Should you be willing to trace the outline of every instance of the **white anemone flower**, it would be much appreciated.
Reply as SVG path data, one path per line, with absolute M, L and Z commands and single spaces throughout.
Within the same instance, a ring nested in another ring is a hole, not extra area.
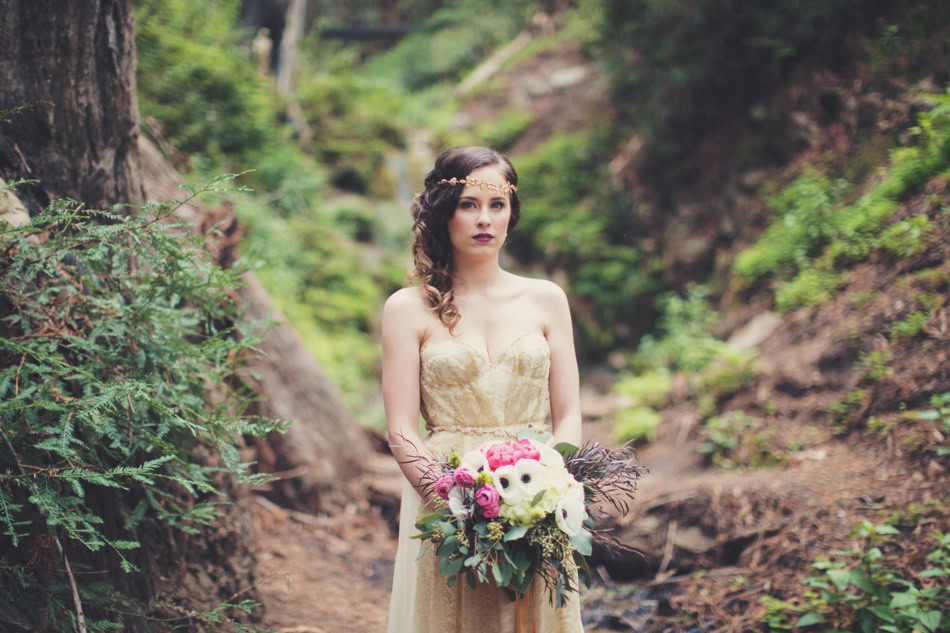
M 466 519 L 472 514 L 473 496 L 469 490 L 465 489 L 460 486 L 453 486 L 449 493 L 448 504 L 450 510 L 455 517 L 461 521 Z
M 539 449 L 540 455 L 539 462 L 544 466 L 550 468 L 564 468 L 564 462 L 563 458 L 559 452 L 553 448 L 546 446 L 541 446 Z
M 461 467 L 467 468 L 477 475 L 482 472 L 491 472 L 489 466 L 487 459 L 481 450 L 476 449 L 465 454 L 461 461 Z
M 583 522 L 585 518 L 585 512 L 583 503 L 571 498 L 565 498 L 558 503 L 555 510 L 555 519 L 558 527 L 570 537 L 576 536 L 581 531 Z
M 498 468 L 493 472 L 494 485 L 505 504 L 514 505 L 524 500 L 527 495 L 522 486 L 520 485 L 518 472 L 514 465 L 506 465 Z
M 570 486 L 564 498 L 575 500 L 583 504 L 585 499 L 584 486 L 579 483 Z
M 531 499 L 540 492 L 545 489 L 545 479 L 546 471 L 544 466 L 540 464 L 537 460 L 524 458 L 515 463 L 515 468 L 520 485 L 525 494 L 526 498 Z

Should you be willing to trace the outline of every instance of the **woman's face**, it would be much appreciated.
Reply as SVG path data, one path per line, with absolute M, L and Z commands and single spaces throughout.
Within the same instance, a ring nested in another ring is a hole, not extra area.
M 456 256 L 479 259 L 496 256 L 506 238 L 511 212 L 509 195 L 477 186 L 466 184 L 453 215 L 448 222 L 448 231 Z M 465 179 L 476 179 L 502 187 L 508 183 L 500 168 L 496 166 L 487 166 L 472 170 Z

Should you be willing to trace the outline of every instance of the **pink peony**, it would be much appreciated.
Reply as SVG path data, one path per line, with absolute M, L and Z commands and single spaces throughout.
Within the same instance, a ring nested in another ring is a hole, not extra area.
M 540 460 L 540 454 L 539 450 L 532 445 L 528 439 L 524 439 L 519 442 L 521 450 L 524 452 L 524 457 L 529 459 Z
M 476 475 L 468 468 L 460 467 L 455 470 L 454 479 L 455 484 L 465 488 L 474 487 Z
M 494 518 L 499 515 L 500 507 L 500 496 L 496 489 L 492 486 L 482 486 L 475 492 L 475 501 L 481 509 L 482 513 L 485 518 Z
M 540 460 L 540 453 L 538 449 L 534 447 L 528 439 L 523 439 L 517 442 L 510 441 L 494 444 L 487 447 L 484 452 L 489 464 L 489 468 L 493 471 L 500 467 L 508 465 L 512 465 L 518 461 L 525 458 L 536 460 Z
M 453 485 L 453 477 L 450 475 L 443 475 L 436 483 L 435 490 L 439 497 L 445 500 L 447 500 L 449 496 L 449 492 Z
M 490 469 L 493 471 L 502 466 L 513 464 L 512 452 L 511 447 L 506 443 L 500 443 L 490 446 L 486 453 L 486 457 L 488 461 Z

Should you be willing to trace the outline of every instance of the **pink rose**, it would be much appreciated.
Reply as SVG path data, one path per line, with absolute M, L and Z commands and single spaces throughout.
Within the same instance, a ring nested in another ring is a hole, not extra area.
M 474 486 L 476 477 L 474 473 L 468 468 L 461 467 L 455 470 L 454 479 L 455 484 L 465 488 L 469 488 Z
M 485 518 L 494 518 L 499 515 L 500 507 L 500 496 L 496 489 L 492 486 L 482 486 L 475 492 L 475 501 L 481 509 L 482 513 Z
M 449 492 L 453 485 L 453 479 L 451 475 L 443 475 L 436 483 L 435 490 L 439 497 L 447 501 L 449 494 Z

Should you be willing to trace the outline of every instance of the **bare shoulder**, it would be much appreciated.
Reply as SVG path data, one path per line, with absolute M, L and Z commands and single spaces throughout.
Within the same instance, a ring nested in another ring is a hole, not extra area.
M 541 307 L 548 310 L 554 310 L 566 308 L 568 304 L 566 295 L 562 288 L 554 282 L 546 279 L 521 278 L 525 283 L 530 297 Z
M 384 306 L 384 313 L 390 313 L 405 316 L 409 313 L 416 312 L 422 312 L 425 308 L 424 295 L 416 285 L 399 289 L 390 295 L 387 299 Z
M 384 332 L 398 331 L 402 334 L 412 333 L 421 334 L 425 329 L 430 318 L 423 293 L 418 287 L 407 287 L 398 290 L 389 296 L 384 304 L 382 318 Z

